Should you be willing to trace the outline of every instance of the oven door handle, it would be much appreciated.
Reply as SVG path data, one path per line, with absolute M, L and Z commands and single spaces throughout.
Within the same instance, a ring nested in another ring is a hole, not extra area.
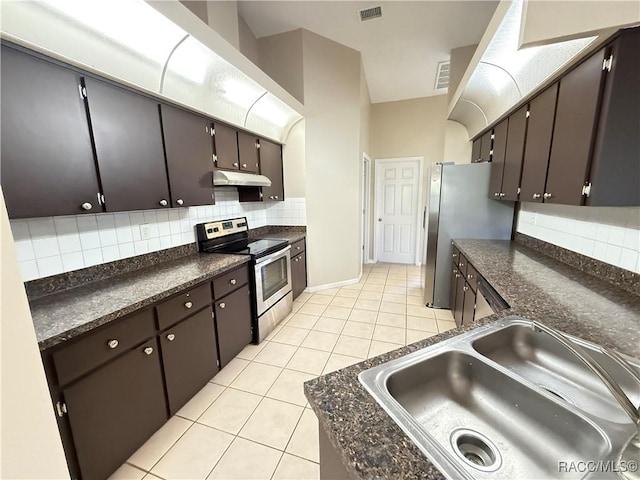
M 255 260 L 256 265 L 260 265 L 266 262 L 272 261 L 282 256 L 287 252 L 290 251 L 291 247 L 289 244 L 288 246 L 271 254 L 268 255 Z

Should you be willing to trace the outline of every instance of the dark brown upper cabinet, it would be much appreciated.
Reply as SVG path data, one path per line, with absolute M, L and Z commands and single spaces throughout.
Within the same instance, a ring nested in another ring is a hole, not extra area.
M 508 134 L 507 138 L 501 191 L 503 200 L 517 201 L 519 199 L 521 178 L 526 134 L 528 105 L 524 105 L 510 116 L 508 120 Z
M 479 162 L 491 162 L 492 144 L 492 139 L 493 133 L 492 129 L 484 133 L 481 139 L 480 158 Z
M 506 195 L 502 191 L 502 184 L 506 149 L 508 129 L 508 119 L 505 119 L 494 128 L 493 155 L 491 168 L 490 185 L 490 196 L 495 199 L 500 199 Z
M 283 167 L 282 149 L 281 145 L 261 138 L 259 142 L 260 173 L 268 177 L 272 183 L 270 187 L 262 187 L 263 200 L 284 200 Z
M 212 204 L 214 199 L 213 180 L 212 176 L 213 164 L 213 141 L 211 131 L 211 123 L 209 119 L 169 105 L 160 105 L 162 125 L 172 206 L 181 207 Z
M 594 138 L 603 73 L 602 67 L 606 51 L 602 49 L 560 79 L 552 142 L 545 191 L 543 196 L 545 203 L 555 203 L 581 205 L 583 200 L 583 187 L 588 177 L 588 169 Z
M 216 168 L 231 170 L 239 170 L 238 151 L 238 139 L 237 130 L 222 123 L 214 122 L 214 143 L 215 153 L 214 162 Z
M 553 130 L 558 84 L 555 83 L 532 100 L 529 105 L 529 114 L 521 184 L 520 200 L 530 202 L 542 202 L 546 181 Z
M 638 57 L 640 50 L 640 28 L 626 30 L 611 44 L 606 55 L 605 75 L 601 109 L 597 130 L 588 187 L 589 192 L 584 204 L 592 206 L 640 206 L 640 134 L 640 63 Z
M 240 170 L 249 173 L 257 173 L 260 171 L 259 156 L 259 137 L 244 131 L 238 131 L 238 148 L 239 154 Z
M 482 137 L 479 137 L 474 140 L 473 139 L 472 148 L 471 163 L 475 163 L 480 161 L 481 159 L 481 149 Z
M 170 201 L 158 104 L 155 100 L 92 78 L 84 78 L 86 92 L 100 177 L 103 189 L 106 211 L 122 211 L 168 207 Z
M 73 71 L 3 45 L 1 68 L 1 122 L 2 126 L 1 151 L 1 180 L 9 218 L 20 218 L 102 212 L 102 207 L 98 204 L 99 186 L 95 166 L 84 100 L 81 96 L 79 75 Z

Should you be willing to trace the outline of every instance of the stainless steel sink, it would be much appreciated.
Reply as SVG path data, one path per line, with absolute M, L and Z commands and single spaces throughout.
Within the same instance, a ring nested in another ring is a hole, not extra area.
M 527 478 L 617 478 L 614 466 L 625 445 L 634 435 L 636 427 L 608 391 L 588 369 L 582 367 L 549 338 L 531 328 L 531 322 L 517 317 L 510 317 L 499 322 L 482 327 L 360 373 L 360 381 L 392 418 L 439 469 L 449 478 L 479 479 L 490 478 L 520 479 Z M 632 401 L 636 402 L 640 396 L 637 386 L 626 372 L 602 360 Z M 605 462 L 591 473 L 580 467 L 599 461 Z M 572 339 L 591 352 L 599 352 L 595 345 Z

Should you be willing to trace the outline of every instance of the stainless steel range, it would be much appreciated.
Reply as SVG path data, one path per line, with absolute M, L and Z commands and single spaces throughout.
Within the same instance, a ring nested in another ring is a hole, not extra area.
M 252 288 L 253 314 L 253 343 L 260 343 L 292 310 L 293 297 L 292 292 L 290 246 L 286 240 L 278 239 L 263 239 L 250 241 L 248 234 L 248 225 L 246 217 L 196 224 L 199 252 L 251 255 L 253 290 Z

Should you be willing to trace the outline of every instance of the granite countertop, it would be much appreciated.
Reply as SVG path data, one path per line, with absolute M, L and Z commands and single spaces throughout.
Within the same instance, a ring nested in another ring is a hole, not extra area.
M 353 479 L 445 479 L 443 475 L 413 443 L 360 384 L 357 376 L 362 371 L 511 315 L 517 315 L 541 322 L 575 336 L 607 346 L 634 357 L 640 357 L 640 296 L 627 292 L 524 246 L 508 241 L 474 240 L 456 240 L 459 249 L 511 307 L 466 327 L 455 329 L 318 378 L 305 382 L 305 393 L 319 421 L 342 460 L 344 466 Z
M 279 229 L 276 227 L 267 227 L 263 229 L 258 229 L 254 232 L 250 232 L 250 238 L 273 239 L 278 239 L 287 240 L 291 244 L 306 237 L 306 231 L 301 229 L 299 230 L 294 227 L 285 227 L 289 230 L 285 230 L 283 226 Z
M 249 261 L 249 257 L 245 255 L 213 254 L 202 254 L 196 253 L 106 279 L 90 283 L 29 301 L 40 350 L 44 350 L 123 316 L 136 310 L 147 306 Z

